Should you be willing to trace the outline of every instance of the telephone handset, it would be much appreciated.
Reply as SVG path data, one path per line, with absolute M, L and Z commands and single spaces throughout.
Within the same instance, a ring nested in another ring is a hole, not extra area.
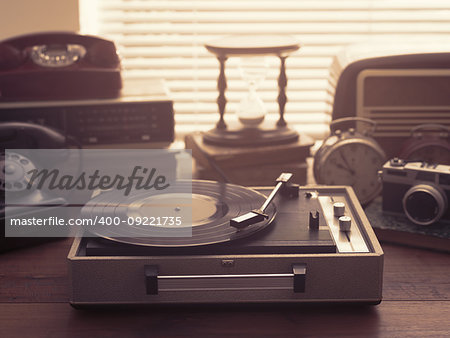
M 69 32 L 48 32 L 20 36 L 0 41 L 0 99 L 4 100 L 25 99 L 60 99 L 103 98 L 119 96 L 122 85 L 120 70 L 120 60 L 113 42 L 95 36 L 81 35 Z
M 68 139 L 59 132 L 51 128 L 44 126 L 30 123 L 20 122 L 5 122 L 0 124 L 0 143 L 2 146 L 2 150 L 7 149 L 57 149 L 66 147 Z

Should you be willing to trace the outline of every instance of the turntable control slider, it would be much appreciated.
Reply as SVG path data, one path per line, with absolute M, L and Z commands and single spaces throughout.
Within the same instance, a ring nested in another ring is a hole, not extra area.
M 309 229 L 312 231 L 318 231 L 319 229 L 319 212 L 316 210 L 314 213 L 310 211 L 309 214 Z
M 265 210 L 270 204 L 274 198 L 283 186 L 290 180 L 293 175 L 292 173 L 282 173 L 276 180 L 277 184 L 265 201 L 262 206 L 258 209 L 253 210 L 243 215 L 234 218 L 230 220 L 230 225 L 238 229 L 242 229 L 248 226 L 262 221 L 268 218 L 268 215 L 264 213 Z

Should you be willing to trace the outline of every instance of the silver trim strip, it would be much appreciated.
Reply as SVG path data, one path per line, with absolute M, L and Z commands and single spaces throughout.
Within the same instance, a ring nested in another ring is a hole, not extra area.
M 205 278 L 251 278 L 256 277 L 254 278 L 275 277 L 292 277 L 295 275 L 291 273 L 289 274 L 247 274 L 237 275 L 239 274 L 231 275 L 186 275 L 164 276 L 158 276 L 158 279 L 178 279 Z
M 261 290 L 294 290 L 294 273 L 283 273 L 281 274 L 245 274 L 215 275 L 185 275 L 163 276 L 158 276 L 158 292 L 175 292 L 198 291 L 238 291 Z

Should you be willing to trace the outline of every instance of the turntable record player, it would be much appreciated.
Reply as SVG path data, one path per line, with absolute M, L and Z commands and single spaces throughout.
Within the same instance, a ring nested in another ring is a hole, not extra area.
M 148 236 L 149 229 L 135 226 L 121 229 L 124 233 L 98 233 L 99 237 L 76 237 L 68 256 L 71 284 L 70 302 L 74 306 L 117 304 L 222 303 L 299 302 L 359 302 L 377 304 L 381 301 L 383 252 L 351 187 L 306 186 L 300 187 L 286 183 L 290 177 L 283 173 L 277 181 L 276 188 L 250 188 L 211 181 L 192 180 L 192 233 L 189 237 Z M 131 196 L 126 200 L 117 199 L 106 193 L 90 201 L 84 208 L 89 215 L 111 215 L 119 217 L 138 211 L 145 215 L 145 206 L 150 203 L 145 195 Z M 161 193 L 160 199 L 181 199 L 177 203 L 183 204 L 183 196 L 168 196 Z M 176 212 L 183 212 L 182 205 Z

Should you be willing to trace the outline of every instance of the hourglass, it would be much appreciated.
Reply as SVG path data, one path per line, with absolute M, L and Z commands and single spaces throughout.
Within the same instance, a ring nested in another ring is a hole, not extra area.
M 229 146 L 249 146 L 283 144 L 297 141 L 299 137 L 298 133 L 287 126 L 284 116 L 287 99 L 286 92 L 287 80 L 285 64 L 286 58 L 300 47 L 297 41 L 289 36 L 254 36 L 243 35 L 239 36 L 229 36 L 213 43 L 205 44 L 206 49 L 217 56 L 220 68 L 217 86 L 219 93 L 217 100 L 220 118 L 215 128 L 203 134 L 204 142 L 216 145 Z M 227 83 L 225 72 L 225 63 L 229 57 L 240 57 L 240 68 L 243 79 L 247 82 L 249 89 L 247 94 L 241 101 L 236 112 L 238 116 L 239 124 L 227 124 L 224 117 L 227 102 L 225 94 Z M 278 93 L 279 119 L 274 126 L 267 122 L 263 123 L 266 112 L 265 106 L 257 92 L 258 85 L 264 80 L 267 66 L 264 56 L 275 55 L 280 59 L 280 71 L 278 79 Z
M 267 110 L 262 100 L 259 96 L 257 92 L 259 86 L 265 79 L 267 68 L 267 60 L 265 56 L 254 57 L 253 55 L 248 57 L 241 57 L 239 61 L 239 68 L 241 76 L 248 86 L 248 91 L 239 103 L 236 113 L 240 122 L 244 127 L 256 127 L 261 124 L 264 120 Z

